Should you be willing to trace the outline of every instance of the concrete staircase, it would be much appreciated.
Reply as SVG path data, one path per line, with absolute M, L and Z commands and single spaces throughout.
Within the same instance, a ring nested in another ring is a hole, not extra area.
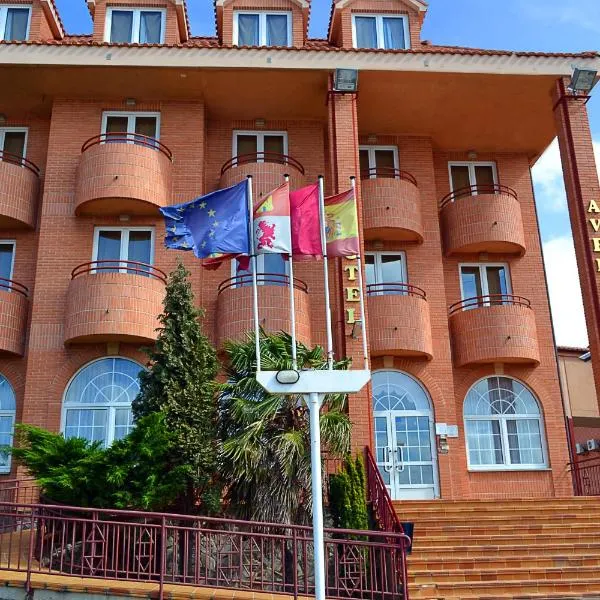
M 408 562 L 410 600 L 525 599 L 600 599 L 600 497 L 533 500 L 394 502 L 400 521 L 411 521 L 415 523 L 413 550 Z

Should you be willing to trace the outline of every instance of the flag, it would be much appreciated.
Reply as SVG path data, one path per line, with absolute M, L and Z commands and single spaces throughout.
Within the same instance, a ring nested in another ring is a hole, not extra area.
M 215 257 L 221 254 L 250 254 L 249 225 L 247 182 L 243 181 L 237 185 L 216 191 L 186 203 L 159 209 L 164 217 L 166 230 L 165 247 L 182 250 L 192 250 L 197 258 Z
M 254 245 L 256 253 L 260 254 L 271 253 L 290 254 L 292 250 L 291 236 L 289 184 L 286 182 L 274 190 L 268 193 L 265 198 L 255 203 L 253 227 L 254 235 Z
M 327 250 L 328 256 L 351 256 L 359 254 L 359 245 L 357 211 L 354 190 L 352 189 L 340 194 L 325 199 L 325 223 Z
M 322 257 L 322 249 L 320 223 L 319 196 L 319 188 L 318 183 L 290 192 L 290 207 L 292 227 L 292 253 L 294 257 Z

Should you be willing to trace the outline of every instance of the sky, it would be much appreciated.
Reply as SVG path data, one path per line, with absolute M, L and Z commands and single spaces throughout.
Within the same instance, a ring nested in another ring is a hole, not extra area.
M 469 46 L 485 48 L 530 51 L 576 52 L 600 49 L 600 0 L 430 0 L 422 38 L 436 44 Z M 537 203 L 539 208 L 541 231 L 557 344 L 570 346 L 587 346 L 587 336 L 568 214 L 558 147 L 555 141 L 538 162 L 533 171 Z M 85 0 L 55 0 L 68 33 L 90 33 L 92 24 Z M 193 35 L 214 35 L 213 0 L 188 0 L 188 9 Z M 312 0 L 310 37 L 325 37 L 329 18 L 330 0 Z M 596 93 L 588 105 L 598 165 L 600 157 L 600 84 Z

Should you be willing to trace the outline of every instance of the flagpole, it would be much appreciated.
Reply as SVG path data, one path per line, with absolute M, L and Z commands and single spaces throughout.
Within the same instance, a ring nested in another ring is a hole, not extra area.
M 291 321 L 292 353 L 292 370 L 298 370 L 297 358 L 296 335 L 295 308 L 294 281 L 293 260 L 291 251 L 288 256 L 289 272 L 290 313 Z M 289 174 L 284 174 L 285 182 L 289 184 Z M 291 226 L 291 220 L 290 222 L 290 228 Z M 288 192 L 289 194 L 289 187 Z
M 255 338 L 256 366 L 257 372 L 261 372 L 260 337 L 258 306 L 257 271 L 257 260 L 254 239 L 254 211 L 252 187 L 252 176 L 247 174 L 247 192 L 249 216 L 249 230 L 250 252 L 252 276 L 253 300 L 253 310 Z
M 360 314 L 362 330 L 362 339 L 363 351 L 364 369 L 369 370 L 369 362 L 367 336 L 365 317 L 363 282 L 362 261 L 361 255 L 360 238 L 359 236 L 359 252 L 357 256 L 358 278 L 360 306 Z M 358 205 L 358 201 L 356 195 L 356 181 L 354 176 L 350 176 L 350 180 L 354 195 L 355 210 L 357 211 Z M 356 215 L 357 224 L 358 222 L 358 215 Z
M 324 178 L 320 174 L 318 178 L 319 186 L 319 203 L 320 215 L 321 237 L 323 260 L 325 296 L 326 325 L 327 341 L 327 351 L 328 369 L 333 371 L 333 353 L 332 336 L 331 315 L 330 296 L 329 283 L 328 262 L 326 236 L 325 219 L 324 190 Z

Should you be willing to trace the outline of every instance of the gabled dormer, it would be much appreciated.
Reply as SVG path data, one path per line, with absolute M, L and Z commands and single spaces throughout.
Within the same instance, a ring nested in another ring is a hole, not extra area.
M 64 38 L 64 30 L 53 0 L 0 0 L 0 40 L 8 42 L 39 41 L 58 40 Z
M 187 41 L 189 37 L 189 27 L 185 0 L 86 0 L 94 23 L 93 30 L 93 40 L 97 42 L 136 44 L 175 44 Z
M 329 32 L 329 42 L 333 45 L 345 48 L 392 50 L 399 50 L 419 47 L 422 24 L 427 10 L 427 3 L 423 0 L 336 0 L 333 5 Z
M 255 46 L 300 47 L 304 45 L 306 40 L 310 7 L 310 0 L 216 0 L 215 4 L 217 25 L 217 33 L 220 43 L 225 46 Z

